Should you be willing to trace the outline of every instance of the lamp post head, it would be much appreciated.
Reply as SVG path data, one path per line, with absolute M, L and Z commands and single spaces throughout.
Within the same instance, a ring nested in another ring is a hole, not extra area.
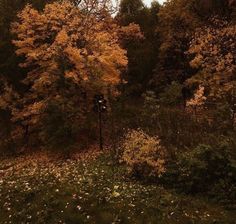
M 98 95 L 95 95 L 93 100 L 94 104 L 93 110 L 95 111 L 93 112 L 100 112 L 98 113 L 105 112 L 107 111 L 107 100 L 105 100 L 104 95 L 100 94 L 101 95 L 96 94 Z

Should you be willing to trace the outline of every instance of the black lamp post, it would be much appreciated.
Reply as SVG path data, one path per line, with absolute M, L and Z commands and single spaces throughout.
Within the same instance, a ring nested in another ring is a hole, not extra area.
M 103 150 L 103 144 L 102 127 L 102 113 L 107 111 L 107 102 L 104 97 L 105 96 L 101 94 L 99 95 L 95 95 L 94 98 L 93 103 L 94 101 L 94 106 L 93 108 L 94 112 L 98 113 L 99 125 L 99 140 L 100 150 Z

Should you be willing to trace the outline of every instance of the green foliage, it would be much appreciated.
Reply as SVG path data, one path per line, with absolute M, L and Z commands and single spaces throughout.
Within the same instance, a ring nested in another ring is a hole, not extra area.
M 214 111 L 213 110 L 213 115 L 215 119 L 214 120 L 213 124 L 216 129 L 223 130 L 228 130 L 232 129 L 234 123 L 232 119 L 232 113 L 230 105 L 226 102 L 224 101 L 216 104 L 216 107 Z
M 215 148 L 208 145 L 200 145 L 192 150 L 178 155 L 179 176 L 179 180 L 184 190 L 195 193 L 200 192 L 209 191 L 212 189 L 213 185 L 217 184 L 220 180 L 227 181 L 231 181 L 235 180 L 236 168 L 231 159 L 225 147 L 219 146 Z
M 158 117 L 158 113 L 160 108 L 159 101 L 156 96 L 156 94 L 152 91 L 148 91 L 144 94 L 143 95 L 144 100 L 143 111 L 144 119 L 150 120 L 151 124 L 154 121 L 156 121 Z
M 175 106 L 180 104 L 183 99 L 182 96 L 182 90 L 183 86 L 180 84 L 176 82 L 172 82 L 170 86 L 169 84 L 165 89 L 160 95 L 160 100 L 161 104 L 171 106 Z
M 165 148 L 161 145 L 159 137 L 152 137 L 148 135 L 141 130 L 130 130 L 126 135 L 124 140 L 122 144 L 123 154 L 122 158 L 129 168 L 132 174 L 138 177 L 142 177 L 147 178 L 153 176 L 160 177 L 165 171 L 165 157 L 166 155 Z
M 47 108 L 43 120 L 43 129 L 42 133 L 43 141 L 46 147 L 47 148 L 51 149 L 56 150 L 59 152 L 63 152 L 68 153 L 74 145 L 76 141 L 76 134 L 78 130 L 77 123 L 75 123 L 71 122 L 68 116 L 68 113 L 63 112 L 62 108 L 59 106 L 55 104 L 50 104 Z
M 127 21 L 127 25 L 132 22 L 133 22 L 132 20 L 137 16 L 144 7 L 142 0 L 122 0 L 120 4 L 120 13 L 122 16 L 126 16 L 126 20 L 129 19 L 129 21 Z

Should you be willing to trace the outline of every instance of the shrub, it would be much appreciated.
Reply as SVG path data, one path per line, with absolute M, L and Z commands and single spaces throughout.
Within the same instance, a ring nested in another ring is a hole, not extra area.
M 132 130 L 127 133 L 122 145 L 123 153 L 123 157 L 122 155 L 123 160 L 128 166 L 132 174 L 138 177 L 148 177 L 153 176 L 158 177 L 162 175 L 165 171 L 165 149 L 160 143 L 160 139 L 157 137 L 152 137 L 145 133 L 141 130 Z
M 200 145 L 190 152 L 186 152 L 178 156 L 179 176 L 179 180 L 183 185 L 182 187 L 190 192 L 194 193 L 208 191 L 212 190 L 214 185 L 218 183 L 221 180 L 225 180 L 228 182 L 233 182 L 233 178 L 235 175 L 235 169 L 231 159 L 229 155 L 224 147 L 213 148 L 208 145 Z
M 74 145 L 76 141 L 76 135 L 77 131 L 76 126 L 76 122 L 69 119 L 69 115 L 62 111 L 61 107 L 59 105 L 51 104 L 50 103 L 47 108 L 46 112 L 43 118 L 43 125 L 42 138 L 46 148 L 56 150 L 59 152 L 62 152 L 66 154 L 69 153 L 69 152 Z

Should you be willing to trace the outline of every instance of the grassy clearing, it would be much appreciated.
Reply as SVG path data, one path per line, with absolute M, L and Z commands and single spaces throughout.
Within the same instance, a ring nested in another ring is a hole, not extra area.
M 224 208 L 206 201 L 207 200 L 177 194 L 173 191 L 164 189 L 162 186 L 152 185 L 146 185 L 131 179 L 126 174 L 125 167 L 112 164 L 110 156 L 99 155 L 97 159 L 75 159 L 55 161 L 41 156 L 31 156 L 8 159 L 1 161 L 0 170 L 0 224 L 9 223 L 17 224 L 24 223 L 54 223 L 67 223 L 71 224 L 76 223 L 136 223 L 180 224 L 197 223 L 213 223 L 226 224 L 235 223 L 236 217 L 233 211 L 226 211 Z

